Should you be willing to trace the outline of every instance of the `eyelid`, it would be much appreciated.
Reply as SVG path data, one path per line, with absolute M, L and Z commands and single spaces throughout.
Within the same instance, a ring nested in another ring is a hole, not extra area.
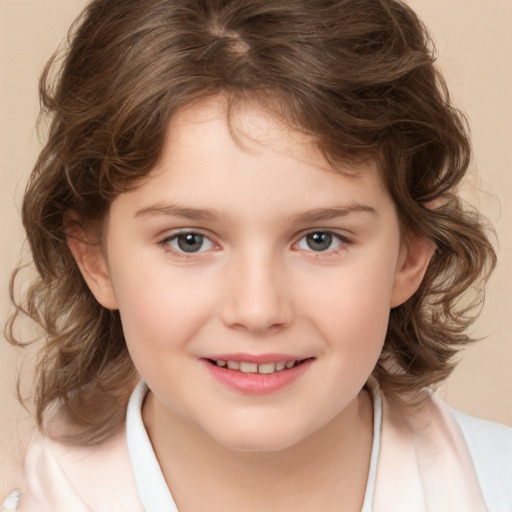
M 306 231 L 301 233 L 297 240 L 292 246 L 293 248 L 314 254 L 316 258 L 324 255 L 326 256 L 337 252 L 343 248 L 347 245 L 353 243 L 349 237 L 331 229 L 319 229 L 310 229 Z M 339 240 L 339 244 L 336 247 L 322 251 L 316 251 L 310 248 L 303 248 L 299 247 L 299 243 L 307 237 L 307 236 L 316 233 L 328 234 Z
M 211 240 L 214 244 L 214 237 L 211 233 L 206 230 L 202 228 L 190 227 L 184 227 L 182 228 L 175 228 L 167 229 L 163 231 L 157 236 L 160 241 L 168 240 L 180 235 L 195 234 L 200 235 Z
M 165 250 L 179 256 L 183 256 L 189 258 L 212 249 L 216 249 L 221 246 L 215 241 L 211 235 L 205 233 L 204 230 L 197 228 L 179 228 L 167 233 L 159 239 L 158 244 L 159 246 L 163 246 Z M 181 235 L 187 235 L 189 234 L 193 234 L 201 236 L 211 244 L 211 248 L 204 249 L 194 252 L 187 252 L 172 246 L 171 242 L 177 239 Z

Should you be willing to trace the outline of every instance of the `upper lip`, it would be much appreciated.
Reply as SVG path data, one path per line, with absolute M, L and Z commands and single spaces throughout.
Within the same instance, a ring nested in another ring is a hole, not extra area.
M 247 362 L 257 364 L 276 363 L 286 361 L 299 361 L 310 358 L 308 357 L 289 354 L 274 353 L 262 354 L 232 353 L 230 354 L 223 354 L 209 355 L 202 358 L 217 361 L 219 360 L 241 362 Z

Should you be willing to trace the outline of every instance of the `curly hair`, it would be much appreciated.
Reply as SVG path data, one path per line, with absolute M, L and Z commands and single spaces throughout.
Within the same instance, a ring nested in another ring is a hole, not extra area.
M 370 157 L 376 161 L 396 207 L 403 234 L 414 233 L 433 241 L 437 246 L 420 289 L 409 301 L 391 310 L 384 348 L 373 375 L 391 399 L 439 383 L 452 372 L 456 351 L 471 340 L 467 332 L 483 299 L 483 286 L 497 259 L 483 218 L 462 203 L 457 191 L 470 163 L 471 150 L 465 118 L 452 105 L 442 76 L 436 67 L 434 46 L 423 24 L 406 4 L 392 0 L 93 0 L 71 28 L 66 53 L 52 57 L 39 82 L 43 118 L 49 120 L 48 138 L 30 177 L 21 212 L 37 275 L 19 299 L 14 291 L 20 268 L 13 273 L 10 293 L 17 307 L 6 331 L 11 344 L 24 344 L 13 328 L 19 316 L 29 316 L 45 333 L 37 367 L 35 403 L 38 422 L 42 428 L 48 407 L 56 403 L 77 427 L 73 442 L 94 443 L 106 438 L 123 422 L 126 401 L 138 376 L 125 345 L 119 314 L 103 308 L 92 296 L 67 246 L 63 219 L 68 211 L 77 212 L 99 235 L 113 198 L 137 186 L 158 162 L 172 114 L 192 103 L 222 93 L 232 105 L 254 98 L 273 115 L 282 117 L 291 127 L 313 135 L 330 164 Z M 469 289 L 474 289 L 473 299 L 461 299 Z

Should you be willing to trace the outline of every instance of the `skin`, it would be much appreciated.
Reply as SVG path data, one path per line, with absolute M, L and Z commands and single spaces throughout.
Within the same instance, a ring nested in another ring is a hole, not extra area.
M 284 126 L 253 104 L 246 104 L 228 128 L 224 102 L 218 97 L 184 109 L 173 118 L 160 162 L 142 186 L 115 199 L 110 208 L 104 252 L 70 237 L 70 247 L 93 293 L 103 306 L 120 311 L 128 349 L 139 372 L 151 390 L 143 406 L 143 418 L 166 479 L 181 511 L 278 510 L 360 510 L 366 484 L 372 436 L 372 408 L 368 393 L 362 389 L 378 359 L 384 341 L 390 309 L 410 297 L 419 286 L 433 248 L 413 236 L 406 247 L 402 242 L 395 207 L 373 163 L 361 165 L 356 176 L 336 172 L 325 162 L 311 138 Z M 256 396 L 234 390 L 213 377 L 203 358 L 228 353 L 265 354 L 278 352 L 312 360 L 304 373 L 291 384 L 275 392 Z M 182 252 L 183 233 L 203 235 L 196 252 Z M 307 233 L 331 234 L 330 247 L 320 252 Z

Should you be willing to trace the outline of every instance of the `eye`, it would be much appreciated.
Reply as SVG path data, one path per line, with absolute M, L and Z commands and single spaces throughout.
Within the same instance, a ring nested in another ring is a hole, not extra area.
M 184 233 L 179 233 L 165 239 L 162 243 L 171 247 L 174 251 L 184 253 L 196 253 L 212 249 L 214 246 L 213 242 L 205 236 L 198 233 L 190 232 L 182 232 Z
M 323 231 L 318 231 L 314 232 L 311 232 L 302 237 L 297 244 L 297 248 L 310 251 L 321 252 L 332 250 L 337 248 L 343 244 L 345 240 L 342 237 L 331 232 Z

